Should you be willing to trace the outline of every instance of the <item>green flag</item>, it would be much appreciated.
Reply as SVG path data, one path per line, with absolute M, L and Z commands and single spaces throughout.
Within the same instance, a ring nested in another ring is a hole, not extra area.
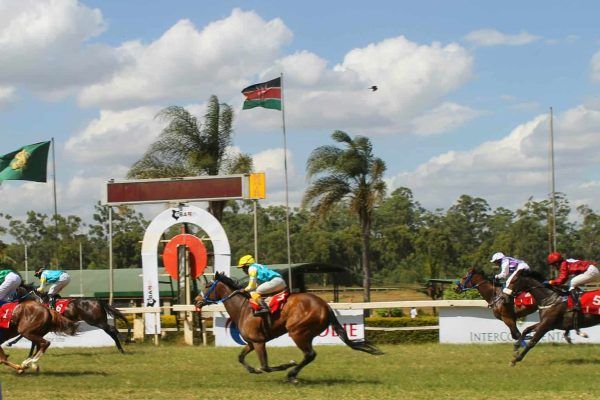
M 41 182 L 46 182 L 47 178 L 47 161 L 49 148 L 51 142 L 47 141 L 24 146 L 17 150 L 0 157 L 0 181 L 5 180 L 25 180 Z

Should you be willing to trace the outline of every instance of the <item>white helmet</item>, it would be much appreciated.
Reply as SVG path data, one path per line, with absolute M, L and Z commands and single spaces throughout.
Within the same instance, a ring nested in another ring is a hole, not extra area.
M 498 253 L 494 253 L 490 261 L 491 262 L 495 262 L 499 260 L 500 260 L 506 256 L 501 252 L 496 252 Z

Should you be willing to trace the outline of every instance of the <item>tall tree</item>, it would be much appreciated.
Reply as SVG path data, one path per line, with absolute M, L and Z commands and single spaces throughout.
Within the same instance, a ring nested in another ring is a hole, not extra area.
M 363 279 L 364 301 L 370 301 L 371 272 L 369 255 L 370 247 L 371 226 L 375 207 L 383 200 L 386 190 L 386 185 L 383 179 L 383 174 L 386 168 L 384 161 L 374 156 L 371 141 L 367 137 L 357 136 L 353 139 L 346 133 L 342 131 L 334 131 L 331 139 L 345 147 L 341 148 L 332 145 L 320 146 L 312 152 L 307 162 L 307 177 L 313 180 L 303 196 L 303 207 L 310 206 L 319 218 L 324 218 L 329 215 L 336 205 L 346 202 L 351 211 L 357 215 L 360 227 L 361 245 L 361 261 L 363 273 Z
M 185 108 L 177 106 L 170 106 L 160 111 L 156 116 L 166 121 L 167 125 L 161 133 L 157 141 L 153 143 L 139 161 L 135 162 L 128 173 L 129 178 L 156 178 L 241 173 L 250 172 L 252 168 L 252 158 L 246 154 L 229 155 L 227 151 L 232 142 L 232 124 L 234 116 L 233 110 L 229 105 L 219 102 L 218 98 L 212 95 L 208 102 L 203 124 Z M 223 211 L 226 201 L 211 201 L 209 205 L 209 210 L 218 220 L 222 219 Z

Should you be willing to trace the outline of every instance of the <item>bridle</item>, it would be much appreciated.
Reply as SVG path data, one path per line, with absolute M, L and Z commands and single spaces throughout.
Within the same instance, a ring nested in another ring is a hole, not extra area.
M 228 295 L 222 298 L 218 299 L 210 299 L 209 297 L 215 290 L 217 285 L 220 281 L 220 278 L 218 278 L 213 281 L 211 285 L 205 294 L 201 292 L 202 300 L 197 302 L 196 303 L 196 307 L 200 308 L 207 305 L 216 304 L 224 302 L 228 300 L 234 296 L 241 293 L 241 289 L 235 290 Z
M 471 283 L 472 279 L 476 272 L 472 270 L 463 278 L 464 282 L 465 283 L 461 283 L 461 280 L 456 280 L 455 282 L 457 286 L 460 290 L 460 293 L 467 292 L 465 291 L 477 289 L 481 284 L 485 282 L 485 280 L 484 280 L 479 283 L 478 284 L 467 287 L 467 285 Z

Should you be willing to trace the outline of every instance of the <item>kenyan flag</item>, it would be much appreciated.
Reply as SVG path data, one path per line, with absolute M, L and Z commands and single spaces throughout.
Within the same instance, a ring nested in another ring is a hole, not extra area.
M 265 82 L 256 84 L 249 86 L 242 90 L 242 93 L 246 98 L 243 105 L 243 109 L 249 109 L 257 107 L 262 107 L 264 108 L 281 110 L 281 77 Z

